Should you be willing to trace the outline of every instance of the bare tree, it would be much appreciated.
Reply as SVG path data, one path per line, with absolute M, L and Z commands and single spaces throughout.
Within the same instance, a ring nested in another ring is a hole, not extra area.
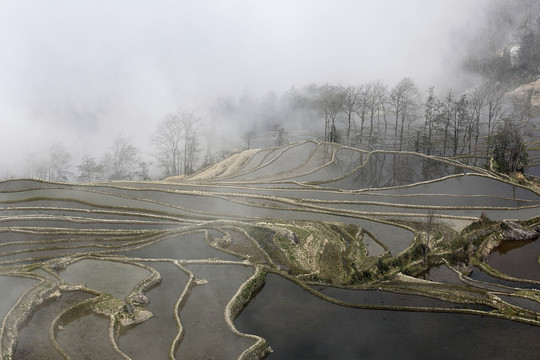
M 359 90 L 359 97 L 360 97 L 357 109 L 357 113 L 360 118 L 361 122 L 360 127 L 360 141 L 364 140 L 363 139 L 363 134 L 368 106 L 368 99 L 369 99 L 368 95 L 370 92 L 370 87 L 369 89 L 370 84 L 365 84 L 367 85 L 362 85 Z
M 401 152 L 403 145 L 404 123 L 412 114 L 417 103 L 417 98 L 419 94 L 418 88 L 410 78 L 404 78 L 390 91 L 390 103 L 394 111 L 395 117 L 395 148 L 397 148 L 399 121 L 401 118 L 401 124 L 399 140 L 399 149 Z
M 361 90 L 360 88 L 353 86 L 349 86 L 345 88 L 344 87 L 342 96 L 343 102 L 343 111 L 346 116 L 346 144 L 350 146 L 351 142 L 350 139 L 351 129 L 354 122 L 354 114 L 357 113 L 360 100 Z
M 85 155 L 82 160 L 81 164 L 77 166 L 79 173 L 78 180 L 84 182 L 90 182 L 102 180 L 104 179 L 104 164 L 101 162 L 97 162 L 96 159 L 88 155 Z
M 63 144 L 59 142 L 52 144 L 49 149 L 48 158 L 48 173 L 47 177 L 49 181 L 66 181 L 71 177 L 71 172 L 69 171 L 71 159 L 71 154 L 67 152 Z
M 369 136 L 370 150 L 371 148 L 373 134 L 375 114 L 380 110 L 384 103 L 386 92 L 386 85 L 379 81 L 375 81 L 369 83 L 366 87 L 366 101 L 367 109 L 369 113 L 370 121 L 370 131 Z
M 531 114 L 532 105 L 531 100 L 532 92 L 528 92 L 524 97 L 515 97 L 511 99 L 510 113 L 503 120 L 502 124 L 498 125 L 496 133 L 492 136 L 493 146 L 493 157 L 498 168 L 498 171 L 505 173 L 523 172 L 528 163 L 528 155 L 522 133 L 527 127 Z
M 474 153 L 478 155 L 478 142 L 480 134 L 481 114 L 482 110 L 484 106 L 485 98 L 485 93 L 480 89 L 475 91 L 470 95 L 469 100 L 470 108 L 471 126 L 470 138 L 474 137 Z M 471 149 L 472 143 L 472 139 L 469 144 Z M 476 166 L 476 159 L 475 164 Z M 471 151 L 468 152 L 471 153 Z
M 152 142 L 157 149 L 157 153 L 155 156 L 160 166 L 164 168 L 166 176 L 174 176 L 180 174 L 182 162 L 182 148 L 181 144 L 183 132 L 182 118 L 183 114 L 180 110 L 176 112 L 168 114 L 163 121 L 159 124 L 157 129 L 152 138 Z
M 195 116 L 194 112 L 184 112 L 181 120 L 184 132 L 184 174 L 191 174 L 194 170 L 194 165 L 198 152 L 198 138 L 197 140 L 198 124 L 199 120 Z
M 431 86 L 428 91 L 428 95 L 426 100 L 424 104 L 424 115 L 425 119 L 424 126 L 424 133 L 423 146 L 424 152 L 428 155 L 430 155 L 432 150 L 433 144 L 433 134 L 436 124 L 436 120 L 440 111 L 439 106 L 439 101 L 436 96 L 434 92 L 434 88 L 435 87 Z
M 442 120 L 443 120 L 444 135 L 443 146 L 443 156 L 446 156 L 446 151 L 448 146 L 449 132 L 450 126 L 452 122 L 455 112 L 454 101 L 454 97 L 451 91 L 449 91 L 447 96 L 444 101 L 443 105 L 444 113 Z
M 455 113 L 453 119 L 452 127 L 453 133 L 453 156 L 456 156 L 460 145 L 459 141 L 462 135 L 466 133 L 465 129 L 469 121 L 469 107 L 468 100 L 466 94 L 464 94 L 454 103 L 455 109 Z M 461 147 L 461 154 L 466 144 L 466 140 L 467 138 L 465 134 Z
M 113 142 L 110 147 L 110 151 L 104 155 L 103 161 L 107 174 L 107 178 L 110 180 L 131 180 L 135 179 L 138 173 L 138 167 L 140 163 L 140 160 L 138 156 L 139 151 L 133 144 L 130 138 L 121 134 L 114 138 Z
M 430 209 L 428 212 L 427 216 L 426 229 L 426 235 L 425 242 L 423 245 L 423 256 L 424 264 L 426 261 L 428 251 L 429 253 L 432 228 L 434 216 L 435 215 L 434 210 Z
M 159 124 L 157 129 L 153 136 L 152 141 L 157 150 L 155 156 L 159 164 L 165 170 L 165 176 L 173 176 L 180 175 L 182 172 L 186 174 L 193 172 L 198 152 L 198 140 L 197 136 L 199 120 L 196 117 L 193 111 L 188 111 L 180 109 L 175 112 L 168 114 L 163 121 Z
M 504 100 L 506 89 L 503 85 L 497 82 L 492 81 L 488 81 L 483 89 L 484 93 L 484 103 L 487 114 L 487 123 L 488 125 L 487 134 L 486 155 L 489 156 L 490 150 L 492 130 L 496 125 L 497 121 L 500 120 L 503 115 L 503 108 Z
M 501 125 L 499 125 L 496 133 L 493 137 L 493 158 L 497 166 L 497 171 L 510 174 L 519 171 L 522 173 L 528 162 L 528 156 L 522 136 L 517 123 L 512 118 L 506 118 Z
M 253 130 L 246 132 L 242 137 L 242 138 L 246 144 L 247 149 L 249 150 L 250 148 L 251 142 L 255 136 L 255 132 Z
M 343 110 L 343 102 L 342 91 L 336 86 L 326 84 L 321 90 L 320 96 L 318 101 L 320 110 L 325 121 L 325 141 L 332 142 L 337 142 L 337 130 L 335 124 L 336 117 Z
M 386 139 L 387 133 L 387 126 L 388 128 L 387 120 L 387 116 L 386 109 L 388 98 L 388 88 L 386 84 L 379 82 L 379 88 L 376 92 L 378 99 L 377 116 L 379 131 L 380 135 L 380 117 L 381 113 L 383 114 L 384 124 L 384 133 L 383 138 Z
M 286 144 L 287 142 L 287 132 L 284 128 L 277 124 L 273 127 L 273 132 L 274 144 L 277 146 L 281 146 Z

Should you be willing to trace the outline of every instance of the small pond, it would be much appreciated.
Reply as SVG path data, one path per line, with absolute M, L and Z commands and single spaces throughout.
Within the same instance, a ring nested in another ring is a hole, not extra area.
M 88 287 L 122 299 L 126 298 L 139 282 L 140 282 L 152 274 L 145 268 L 130 264 L 112 261 L 108 261 L 89 259 L 83 259 L 68 266 L 66 270 L 61 272 L 61 276 L 67 281 L 74 284 L 84 284 Z
M 540 252 L 540 240 L 534 241 L 503 241 L 490 255 L 488 262 L 491 266 L 500 271 L 513 277 L 538 281 L 540 281 L 540 265 L 538 261 Z

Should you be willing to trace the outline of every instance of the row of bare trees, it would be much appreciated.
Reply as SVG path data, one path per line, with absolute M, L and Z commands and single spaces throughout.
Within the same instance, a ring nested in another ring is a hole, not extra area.
M 51 181 L 66 181 L 70 178 L 72 174 L 70 170 L 71 160 L 71 154 L 66 149 L 62 143 L 58 142 L 53 142 L 45 152 L 32 154 L 31 155 L 28 160 L 28 165 L 27 176 L 32 177 L 39 178 Z
M 520 135 L 531 115 L 530 95 L 515 99 L 508 95 L 509 88 L 494 76 L 475 88 L 463 94 L 457 94 L 452 91 L 440 94 L 433 86 L 424 94 L 418 88 L 412 79 L 406 77 L 391 87 L 380 81 L 373 81 L 359 85 L 313 84 L 300 88 L 293 87 L 281 96 L 271 94 L 259 100 L 245 95 L 236 103 L 231 97 L 221 103 L 227 105 L 224 112 L 236 120 L 244 117 L 251 120 L 242 137 L 248 148 L 257 144 L 258 138 L 270 132 L 269 124 L 274 124 L 273 135 L 275 145 L 282 143 L 276 129 L 286 130 L 293 141 L 299 137 L 294 134 L 303 133 L 305 138 L 312 138 L 359 147 L 367 150 L 380 149 L 400 151 L 414 151 L 436 156 L 494 156 L 496 142 L 494 138 L 503 127 L 514 126 Z M 268 127 L 264 129 L 265 122 Z
M 117 135 L 113 140 L 107 151 L 98 159 L 89 155 L 84 155 L 80 164 L 76 166 L 78 174 L 73 171 L 72 162 L 72 155 L 61 142 L 54 142 L 44 151 L 30 155 L 27 162 L 26 177 L 38 178 L 50 181 L 67 181 L 73 179 L 86 182 L 105 180 L 119 180 L 148 179 L 148 164 L 139 157 L 140 150 L 133 144 L 130 138 L 124 135 Z
M 494 152 L 493 143 L 494 135 L 502 128 L 515 127 L 519 133 L 531 116 L 531 94 L 520 98 L 507 96 L 508 88 L 496 81 L 487 81 L 471 91 L 457 96 L 450 90 L 443 98 L 436 95 L 434 87 L 429 88 L 424 101 L 415 83 L 410 78 L 405 78 L 390 89 L 379 80 L 358 86 L 342 86 L 326 84 L 320 87 L 311 87 L 309 93 L 313 95 L 311 103 L 323 120 L 324 124 L 324 141 L 337 142 L 369 149 L 380 148 L 400 151 L 407 150 L 442 156 L 475 155 L 491 156 Z M 337 126 L 342 123 L 341 133 Z
M 162 176 L 166 177 L 192 173 L 195 169 L 199 151 L 198 132 L 199 120 L 193 111 L 178 109 L 177 111 L 170 113 L 159 123 L 155 132 L 151 137 L 151 141 L 155 149 L 153 155 L 162 171 Z M 109 149 L 99 161 L 90 156 L 86 155 L 81 164 L 77 166 L 79 172 L 78 181 L 118 180 L 124 179 L 129 180 L 137 179 L 144 180 L 149 179 L 148 163 L 142 160 L 140 156 L 140 150 L 134 145 L 129 137 L 120 134 L 114 140 Z
M 489 81 L 469 92 L 459 95 L 449 92 L 442 96 L 438 95 L 432 86 L 423 97 L 411 78 L 405 78 L 390 88 L 379 80 L 357 86 L 323 85 L 310 85 L 300 89 L 293 89 L 279 97 L 273 96 L 260 103 L 253 99 L 240 102 L 236 106 L 228 101 L 228 114 L 243 114 L 253 116 L 257 113 L 265 113 L 264 119 L 274 123 L 265 136 L 272 139 L 274 145 L 284 145 L 291 134 L 288 130 L 298 122 L 307 130 L 300 132 L 309 138 L 309 122 L 316 124 L 323 120 L 321 127 L 311 126 L 311 134 L 319 132 L 321 140 L 345 144 L 369 150 L 378 149 L 421 152 L 430 155 L 448 156 L 471 155 L 494 156 L 503 160 L 500 167 L 510 171 L 520 170 L 526 162 L 522 136 L 522 129 L 531 115 L 531 94 L 523 98 L 510 98 L 505 87 L 499 82 Z M 126 135 L 118 135 L 99 159 L 86 154 L 77 168 L 78 175 L 71 171 L 71 156 L 61 143 L 54 143 L 41 157 L 33 156 L 27 175 L 54 181 L 63 181 L 74 179 L 85 181 L 149 179 L 149 163 L 142 160 L 141 152 Z M 156 164 L 161 170 L 160 178 L 193 173 L 201 164 L 200 137 L 202 121 L 193 111 L 180 108 L 164 117 L 151 137 Z M 249 149 L 258 135 L 257 130 L 250 129 L 242 137 Z M 207 165 L 211 162 L 212 142 L 207 140 L 207 153 L 202 165 Z M 241 106 L 249 106 L 250 112 Z
M 424 105 L 424 128 L 418 130 L 415 145 L 415 151 L 445 156 L 472 155 L 494 156 L 501 153 L 501 146 L 507 141 L 511 141 L 516 149 L 524 150 L 522 134 L 531 116 L 531 92 L 522 97 L 511 97 L 507 95 L 507 88 L 499 82 L 486 82 L 481 86 L 468 93 L 456 97 L 451 91 L 442 99 L 435 96 L 433 87 L 429 89 Z M 526 163 L 525 152 L 517 157 L 511 156 L 521 161 L 513 161 L 513 167 L 502 166 L 509 171 L 521 170 Z
M 79 181 L 87 182 L 109 180 L 145 180 L 149 179 L 148 163 L 141 158 L 139 149 L 133 143 L 130 137 L 120 134 L 114 138 L 108 150 L 102 156 L 99 160 L 89 155 L 85 155 L 80 163 L 77 167 L 79 173 L 77 177 Z
M 33 154 L 28 158 L 25 176 L 44 179 L 50 181 L 68 181 L 73 179 L 84 182 L 115 180 L 146 180 L 150 179 L 149 169 L 150 163 L 144 161 L 140 150 L 129 136 L 121 134 L 114 138 L 104 153 L 98 158 L 88 154 L 84 155 L 80 163 L 74 167 L 78 170 L 73 172 L 72 156 L 61 142 L 52 143 L 46 150 L 38 154 Z M 193 111 L 187 111 L 180 109 L 175 112 L 168 114 L 159 124 L 151 139 L 155 151 L 153 155 L 162 171 L 161 176 L 172 176 L 191 173 L 196 169 L 199 151 L 199 142 L 198 138 L 199 120 Z
M 420 102 L 420 93 L 414 82 L 409 78 L 404 78 L 391 89 L 381 81 L 373 81 L 357 86 L 345 86 L 326 84 L 320 87 L 312 85 L 303 92 L 305 98 L 300 102 L 305 107 L 308 103 L 324 120 L 324 141 L 343 143 L 349 145 L 360 145 L 372 147 L 376 141 L 385 142 L 389 136 L 389 132 L 393 127 L 393 135 L 391 143 L 396 150 L 402 150 L 406 125 L 410 123 L 415 119 Z M 339 123 L 343 124 L 343 129 L 339 129 Z

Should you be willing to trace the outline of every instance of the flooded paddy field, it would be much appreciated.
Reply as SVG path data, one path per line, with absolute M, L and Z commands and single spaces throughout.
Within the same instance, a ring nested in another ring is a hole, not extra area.
M 451 160 L 413 154 L 378 151 L 370 152 L 332 144 L 307 142 L 271 149 L 249 150 L 187 177 L 162 181 L 126 181 L 79 184 L 51 183 L 39 180 L 17 179 L 0 182 L 0 315 L 3 320 L 0 335 L 2 359 L 77 358 L 139 359 L 152 358 L 204 359 L 311 358 L 392 358 L 397 352 L 410 359 L 421 350 L 429 358 L 454 358 L 460 348 L 459 358 L 528 358 L 540 355 L 538 344 L 539 315 L 538 240 L 509 240 L 502 219 L 514 218 L 518 233 L 538 234 L 540 197 L 533 187 L 515 182 L 487 170 Z
M 536 240 L 537 241 L 526 241 L 502 242 L 491 254 L 488 263 L 494 268 L 514 277 L 538 281 L 540 282 L 540 265 L 539 261 L 540 247 L 540 241 Z
M 201 265 L 188 265 L 188 270 L 192 271 L 196 277 L 207 281 L 206 285 L 193 288 L 189 298 L 182 308 L 180 319 L 184 327 L 185 333 L 176 355 L 178 359 L 187 358 L 200 358 L 209 357 L 233 359 L 237 358 L 248 348 L 254 344 L 253 340 L 237 336 L 231 331 L 223 315 L 225 307 L 243 282 L 253 274 L 253 269 L 249 267 L 228 265 L 205 266 Z
M 90 358 L 89 355 L 104 359 L 124 359 L 115 349 L 108 336 L 109 320 L 93 314 L 78 314 L 76 318 L 67 320 L 61 324 L 63 330 L 56 333 L 56 340 L 60 349 L 70 358 L 77 358 L 84 354 L 81 358 Z M 95 344 L 100 344 L 99 348 Z
M 178 267 L 171 262 L 150 262 L 145 264 L 160 273 L 162 281 L 147 292 L 148 303 L 146 309 L 153 314 L 152 321 L 147 321 L 126 331 L 121 332 L 118 340 L 118 344 L 123 353 L 133 359 L 144 359 L 148 358 L 157 359 L 165 359 L 167 358 L 179 330 L 174 317 L 174 311 L 177 306 L 177 302 L 188 283 L 189 276 Z
M 13 359 L 36 359 L 40 358 L 49 359 L 64 359 L 52 344 L 49 337 L 49 329 L 55 318 L 61 313 L 70 307 L 79 303 L 91 297 L 91 295 L 80 291 L 66 292 L 57 300 L 45 303 L 36 310 L 26 324 L 20 331 L 16 351 L 13 355 Z
M 417 359 L 420 354 L 427 354 L 431 357 L 439 359 L 477 359 L 481 358 L 500 359 L 527 359 L 536 357 L 540 352 L 540 345 L 537 341 L 538 328 L 505 320 L 470 315 L 437 313 L 354 309 L 349 307 L 339 307 L 313 296 L 294 284 L 278 276 L 268 276 L 264 288 L 248 306 L 234 324 L 242 331 L 257 333 L 266 338 L 272 345 L 273 350 L 268 359 L 285 357 L 319 359 L 337 358 L 346 359 L 363 357 L 373 359 L 394 358 L 398 353 L 400 359 Z

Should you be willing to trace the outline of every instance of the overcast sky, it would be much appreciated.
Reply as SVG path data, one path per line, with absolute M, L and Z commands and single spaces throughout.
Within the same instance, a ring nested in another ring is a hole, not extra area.
M 148 1 L 0 0 L 0 165 L 5 169 L 12 167 L 17 154 L 39 149 L 52 141 L 61 141 L 75 154 L 95 151 L 99 144 L 107 144 L 119 131 L 131 135 L 137 141 L 147 141 L 157 122 L 179 105 L 198 106 L 217 96 L 247 92 L 259 97 L 269 90 L 281 93 L 293 85 L 302 86 L 311 83 L 359 84 L 367 81 L 382 79 L 391 86 L 405 76 L 412 77 L 422 90 L 430 85 L 458 87 L 464 79 L 456 69 L 460 59 L 459 48 L 467 34 L 481 24 L 482 5 L 487 0 L 352 0 L 348 1 L 290 0 L 231 0 Z

